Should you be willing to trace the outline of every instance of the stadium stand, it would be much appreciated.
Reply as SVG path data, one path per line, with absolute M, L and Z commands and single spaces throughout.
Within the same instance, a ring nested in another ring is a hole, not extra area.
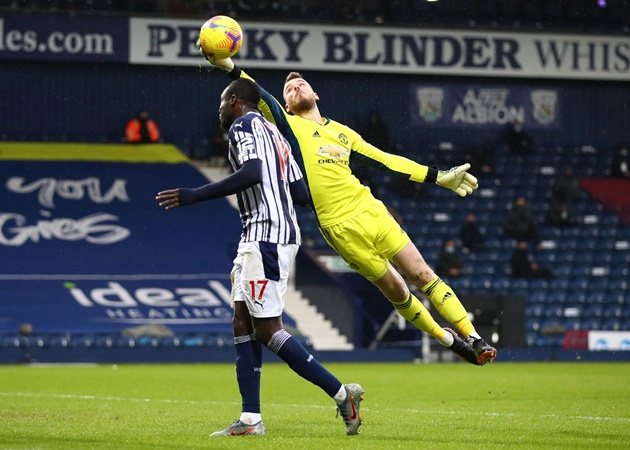
M 542 158 L 539 154 L 518 170 L 507 188 L 498 181 L 498 185 L 491 188 L 492 194 L 483 194 L 484 186 L 469 199 L 453 199 L 451 193 L 437 188 L 431 190 L 431 200 L 399 198 L 385 180 L 380 184 L 383 201 L 396 205 L 397 210 L 408 211 L 404 216 L 404 226 L 430 263 L 434 262 L 439 246 L 447 239 L 458 239 L 459 225 L 468 208 L 474 209 L 478 223 L 488 236 L 485 251 L 463 254 L 464 266 L 472 268 L 472 272 L 448 281 L 460 296 L 491 294 L 498 292 L 526 296 L 526 328 L 528 345 L 536 347 L 562 347 L 564 330 L 626 330 L 630 324 L 630 305 L 626 293 L 630 285 L 629 265 L 630 259 L 630 226 L 591 197 L 587 190 L 582 190 L 574 206 L 579 220 L 577 226 L 561 228 L 544 225 L 547 200 L 554 176 L 570 161 L 574 163 L 579 177 L 606 177 L 605 169 L 610 155 L 604 151 L 586 154 L 578 147 L 559 158 Z M 515 194 L 526 196 L 536 216 L 540 227 L 542 245 L 535 255 L 540 264 L 551 268 L 555 276 L 553 280 L 521 280 L 512 278 L 508 267 L 514 240 L 503 236 L 495 222 Z M 313 233 L 316 229 L 306 226 L 303 230 L 317 248 L 327 248 Z M 510 164 L 510 155 L 500 154 L 500 164 Z M 301 223 L 308 224 L 312 220 L 302 212 Z M 439 159 L 439 155 L 425 155 L 424 159 Z M 505 197 L 504 189 L 511 194 Z M 455 214 L 458 207 L 461 214 Z
M 463 254 L 465 265 L 473 271 L 448 281 L 462 295 L 501 293 L 527 297 L 526 320 L 527 344 L 533 347 L 562 346 L 562 330 L 630 330 L 630 307 L 627 293 L 630 282 L 630 225 L 611 208 L 595 200 L 588 189 L 582 189 L 574 210 L 580 222 L 575 227 L 559 228 L 544 225 L 548 195 L 555 176 L 565 165 L 571 164 L 580 180 L 605 178 L 611 155 L 604 150 L 594 149 L 590 143 L 578 146 L 553 142 L 544 144 L 530 158 L 516 157 L 497 151 L 496 170 L 500 174 L 513 169 L 513 178 L 491 177 L 483 179 L 481 189 L 471 197 L 458 199 L 450 192 L 432 187 L 428 196 L 408 199 L 397 196 L 386 177 L 374 184 L 377 195 L 403 213 L 404 225 L 429 262 L 433 262 L 444 240 L 456 237 L 465 212 L 474 210 L 478 222 L 487 237 L 486 251 Z M 445 0 L 435 3 L 407 1 L 352 0 L 327 4 L 317 0 L 280 2 L 226 1 L 202 1 L 90 0 L 83 2 L 68 0 L 0 0 L 0 11 L 58 12 L 121 15 L 198 18 L 220 13 L 251 21 L 279 18 L 304 22 L 326 22 L 379 25 L 449 27 L 588 32 L 627 34 L 630 30 L 630 0 L 609 1 L 608 8 L 598 8 L 596 0 L 575 0 L 570 2 L 514 1 L 469 1 Z M 224 348 L 232 345 L 230 336 L 215 333 L 168 337 L 124 338 L 117 335 L 56 334 L 23 336 L 15 334 L 1 336 L 0 348 L 18 350 L 60 348 L 80 348 L 86 350 L 114 348 L 131 350 L 143 348 Z M 526 197 L 539 222 L 542 245 L 535 255 L 540 263 L 553 269 L 556 276 L 553 280 L 516 280 L 511 275 L 507 263 L 515 242 L 501 235 L 499 219 L 506 207 L 518 194 Z M 56 135 L 51 131 L 14 132 L 2 130 L 0 141 L 69 142 L 119 142 L 119 136 L 79 132 Z M 202 162 L 207 162 L 208 141 L 175 136 L 166 140 L 175 144 L 187 156 Z M 430 155 L 422 154 L 417 160 L 435 162 L 444 168 L 459 161 L 459 153 L 444 150 L 458 143 L 434 142 Z M 307 245 L 315 249 L 328 249 L 327 244 L 318 232 L 312 213 L 300 209 L 300 220 Z

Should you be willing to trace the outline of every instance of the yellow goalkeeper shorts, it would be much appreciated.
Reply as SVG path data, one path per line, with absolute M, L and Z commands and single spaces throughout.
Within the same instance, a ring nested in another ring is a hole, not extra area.
M 321 233 L 328 243 L 345 261 L 352 268 L 370 281 L 375 281 L 383 277 L 388 269 L 388 262 L 407 245 L 410 239 L 407 234 L 389 213 L 383 203 L 377 200 L 370 209 L 350 219 L 332 226 L 320 229 Z

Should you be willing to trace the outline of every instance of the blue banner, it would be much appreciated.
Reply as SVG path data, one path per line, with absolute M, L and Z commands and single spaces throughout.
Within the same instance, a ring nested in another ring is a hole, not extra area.
M 118 62 L 125 63 L 129 60 L 129 17 L 103 17 L 82 15 L 52 14 L 23 14 L 1 13 L 0 18 L 0 59 L 18 59 L 48 61 Z
M 519 119 L 527 130 L 558 129 L 561 125 L 561 89 L 546 89 L 509 87 L 498 85 L 489 87 L 471 84 L 449 84 L 439 85 L 411 84 L 410 89 L 410 118 L 412 126 L 455 127 L 459 128 L 480 127 L 488 128 L 505 126 Z
M 23 144 L 34 148 L 15 149 L 23 160 L 7 160 L 11 144 L 3 144 L 3 153 L 0 157 L 0 333 L 16 332 L 21 323 L 32 323 L 36 332 L 109 332 L 140 324 L 164 324 L 178 331 L 226 331 L 231 329 L 230 282 L 229 276 L 242 228 L 238 213 L 224 198 L 166 212 L 158 206 L 155 197 L 158 191 L 178 187 L 194 187 L 208 183 L 207 179 L 171 146 L 83 145 L 82 157 L 86 160 L 60 160 L 72 153 L 59 144 Z M 160 149 L 165 149 L 171 161 L 160 161 Z M 28 158 L 45 153 L 49 155 L 48 161 Z M 119 162 L 117 155 L 136 160 Z

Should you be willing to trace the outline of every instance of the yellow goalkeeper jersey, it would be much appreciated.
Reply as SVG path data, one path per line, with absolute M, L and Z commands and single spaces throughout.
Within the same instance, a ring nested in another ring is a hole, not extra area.
M 412 181 L 423 182 L 427 174 L 428 167 L 400 156 L 387 153 L 364 141 L 358 133 L 345 125 L 326 118 L 321 124 L 309 119 L 305 119 L 288 113 L 277 100 L 261 87 L 262 95 L 260 107 L 264 116 L 275 124 L 291 145 L 294 157 L 300 164 L 310 191 L 313 208 L 320 226 L 325 228 L 344 221 L 365 211 L 377 201 L 368 187 L 364 186 L 353 174 L 350 167 L 350 160 L 388 170 L 407 176 Z M 245 72 L 241 70 L 241 77 L 251 78 Z

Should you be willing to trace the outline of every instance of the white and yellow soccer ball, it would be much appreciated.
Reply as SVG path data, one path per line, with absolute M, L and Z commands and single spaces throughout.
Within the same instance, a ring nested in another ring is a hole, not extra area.
M 200 30 L 199 43 L 204 52 L 209 56 L 216 59 L 222 59 L 234 56 L 240 50 L 243 40 L 242 30 L 238 22 L 230 17 L 222 15 L 218 15 L 211 18 L 204 23 Z

